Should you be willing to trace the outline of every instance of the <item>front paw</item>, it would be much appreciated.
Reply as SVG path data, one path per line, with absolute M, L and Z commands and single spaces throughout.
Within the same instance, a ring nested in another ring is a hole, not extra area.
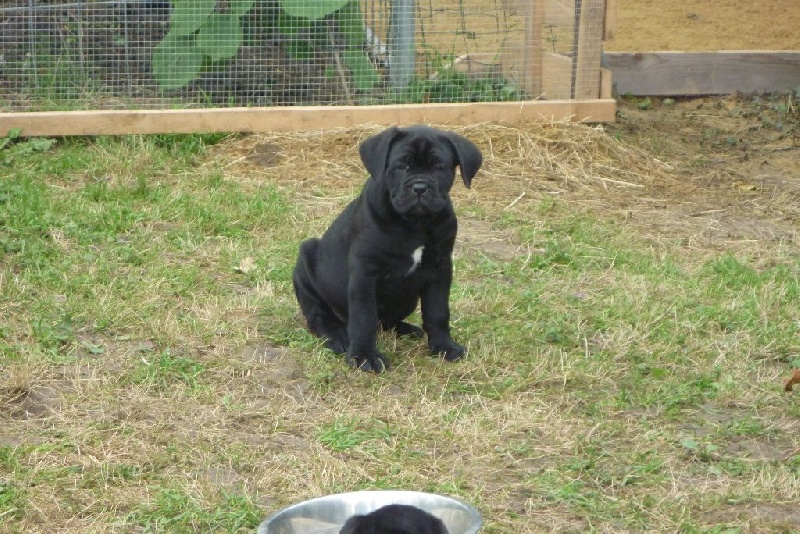
M 345 359 L 348 365 L 356 369 L 367 372 L 372 372 L 379 374 L 389 368 L 389 362 L 385 355 L 374 349 L 370 351 L 364 351 L 348 350 Z
M 440 343 L 431 343 L 429 346 L 430 350 L 433 355 L 443 357 L 446 361 L 453 362 L 463 358 L 467 352 L 465 347 L 452 340 L 448 340 Z

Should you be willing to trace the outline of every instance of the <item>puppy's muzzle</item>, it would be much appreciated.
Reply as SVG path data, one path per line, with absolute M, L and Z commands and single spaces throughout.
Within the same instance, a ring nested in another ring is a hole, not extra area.
M 435 181 L 418 177 L 409 180 L 404 183 L 392 200 L 394 206 L 397 211 L 402 214 L 408 214 L 421 215 L 435 213 L 442 209 L 446 203 L 446 199 L 441 194 Z

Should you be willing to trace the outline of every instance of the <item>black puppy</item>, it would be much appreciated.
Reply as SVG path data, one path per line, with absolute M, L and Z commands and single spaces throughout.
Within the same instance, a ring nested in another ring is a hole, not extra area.
M 431 514 L 413 506 L 396 504 L 385 506 L 368 514 L 350 517 L 338 534 L 450 534 L 442 521 Z
M 313 238 L 302 243 L 293 276 L 295 293 L 310 330 L 326 341 L 326 346 L 337 353 L 346 353 L 346 360 L 351 366 L 367 371 L 381 372 L 389 365 L 386 357 L 376 349 L 377 329 L 393 329 L 398 335 L 427 336 L 430 351 L 452 362 L 465 355 L 465 348 L 451 339 L 449 321 L 449 294 L 452 277 L 452 252 L 457 230 L 457 221 L 449 196 L 457 165 L 467 188 L 482 164 L 481 152 L 473 143 L 460 135 L 423 126 L 392 128 L 364 141 L 360 147 L 361 159 L 370 175 L 359 197 L 349 204 L 320 239 Z M 404 321 L 416 308 L 421 300 L 422 329 Z

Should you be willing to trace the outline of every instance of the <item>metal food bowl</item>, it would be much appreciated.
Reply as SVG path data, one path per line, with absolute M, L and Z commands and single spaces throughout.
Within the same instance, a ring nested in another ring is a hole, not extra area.
M 354 515 L 364 515 L 390 504 L 411 505 L 430 513 L 443 521 L 450 534 L 476 534 L 482 525 L 482 518 L 477 509 L 456 499 L 435 494 L 410 491 L 359 491 L 347 493 L 337 494 L 313 499 L 296 504 L 282 510 L 264 521 L 258 528 L 258 534 L 338 534 L 347 519 Z

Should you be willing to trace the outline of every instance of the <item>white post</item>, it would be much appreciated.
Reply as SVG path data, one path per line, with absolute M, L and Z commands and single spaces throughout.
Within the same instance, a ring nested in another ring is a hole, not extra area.
M 403 90 L 409 85 L 413 78 L 415 71 L 415 0 L 392 0 L 391 18 L 389 40 L 389 79 L 391 88 L 395 90 Z

